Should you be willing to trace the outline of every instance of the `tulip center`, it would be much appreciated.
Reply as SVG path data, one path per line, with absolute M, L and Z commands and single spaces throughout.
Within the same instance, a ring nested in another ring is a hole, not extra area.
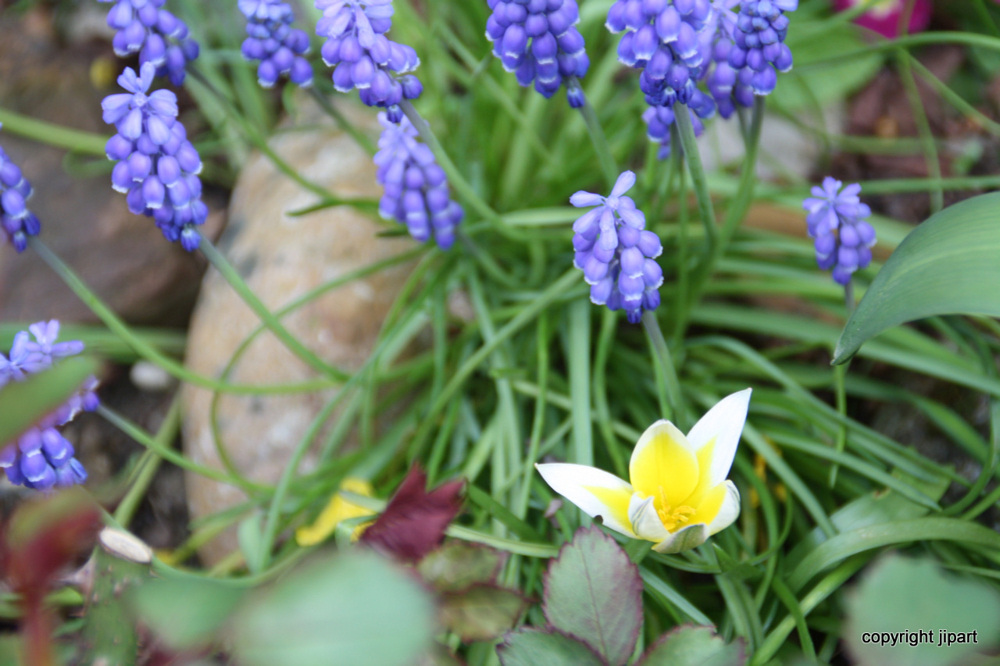
M 672 508 L 666 500 L 664 491 L 661 487 L 659 491 L 659 496 L 654 501 L 654 506 L 661 521 L 666 529 L 670 532 L 674 532 L 690 520 L 691 516 L 696 513 L 696 509 L 686 505 L 680 505 Z

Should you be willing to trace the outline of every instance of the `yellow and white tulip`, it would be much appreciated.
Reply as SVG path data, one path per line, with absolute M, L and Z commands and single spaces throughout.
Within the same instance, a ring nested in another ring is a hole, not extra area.
M 734 522 L 740 512 L 740 495 L 735 485 L 727 479 L 746 419 L 751 392 L 749 388 L 723 398 L 700 419 L 685 437 L 670 421 L 660 420 L 648 427 L 637 443 L 630 460 L 628 482 L 602 470 L 584 465 L 561 463 L 536 464 L 536 468 L 551 487 L 592 517 L 600 517 L 604 525 L 627 536 L 654 542 L 653 550 L 663 553 L 675 553 L 696 547 Z

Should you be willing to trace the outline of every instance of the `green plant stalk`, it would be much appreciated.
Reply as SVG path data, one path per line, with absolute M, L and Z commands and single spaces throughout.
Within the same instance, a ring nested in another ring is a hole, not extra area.
M 531 433 L 529 437 L 529 446 L 526 460 L 528 464 L 524 465 L 522 481 L 519 494 L 513 508 L 513 513 L 519 518 L 524 519 L 526 515 L 530 497 L 531 484 L 535 471 L 534 464 L 538 458 L 540 445 L 545 423 L 546 397 L 548 386 L 548 376 L 550 368 L 549 355 L 549 315 L 543 311 L 538 318 L 536 340 L 538 397 L 535 401 Z
M 687 426 L 687 417 L 684 407 L 680 384 L 670 351 L 661 330 L 658 320 L 652 312 L 647 311 L 642 314 L 642 323 L 653 352 L 654 365 L 659 370 L 657 374 L 662 381 L 668 403 L 661 418 L 672 420 L 682 429 Z
M 609 188 L 613 187 L 619 174 L 618 167 L 611 151 L 609 143 L 593 108 L 585 97 L 584 104 L 578 109 L 583 119 Z
M 845 384 L 847 364 L 834 366 L 834 388 L 836 399 L 836 410 L 845 419 L 838 428 L 835 449 L 839 455 L 845 452 L 847 440 L 846 388 Z M 834 460 L 831 465 L 827 486 L 831 489 L 835 487 L 839 468 L 839 464 Z
M 684 309 L 677 313 L 679 334 L 682 338 L 690 317 L 691 310 L 703 292 L 716 266 L 723 255 L 733 235 L 743 219 L 750 206 L 756 181 L 756 164 L 765 105 L 764 98 L 755 97 L 748 142 L 737 192 L 731 202 L 716 242 L 710 245 L 712 251 L 696 272 L 691 284 L 690 296 Z M 685 114 L 681 113 L 676 116 L 681 119 Z M 689 161 L 689 166 L 694 167 Z
M 270 311 L 241 277 L 238 272 L 207 238 L 202 237 L 199 247 L 206 258 L 216 269 L 275 336 L 283 343 L 285 347 L 317 372 L 335 381 L 346 381 L 350 375 L 320 359 L 316 354 L 307 348 L 293 335 L 289 332 L 275 315 Z
M 153 480 L 156 473 L 163 459 L 153 449 L 148 449 L 147 453 L 150 457 L 144 461 L 133 483 L 115 510 L 114 517 L 117 522 L 124 527 L 128 526 Z M 175 396 L 165 418 L 153 439 L 157 444 L 159 448 L 169 448 L 178 433 L 180 424 L 180 405 L 179 398 Z
M 105 147 L 109 137 L 65 127 L 19 114 L 0 107 L 0 122 L 3 126 L 4 132 L 14 134 L 37 142 L 72 151 L 106 158 Z
M 314 85 L 309 88 L 309 93 L 325 113 L 333 119 L 344 132 L 348 133 L 365 152 L 373 156 L 377 151 L 376 145 L 372 141 L 370 137 L 356 128 L 347 119 L 329 100 L 326 95 L 322 94 Z
M 693 186 L 697 200 L 699 213 L 706 236 L 706 257 L 712 257 L 715 252 L 715 247 L 718 243 L 718 232 L 716 226 L 716 218 L 703 164 L 698 147 L 688 107 L 683 104 L 676 104 L 675 109 L 675 122 L 684 153 L 684 157 L 690 172 Z
M 593 467 L 594 462 L 591 417 L 590 326 L 590 304 L 588 300 L 580 299 L 570 305 L 568 314 L 567 359 L 569 371 L 570 397 L 573 405 L 572 414 L 573 419 L 572 440 L 572 462 Z M 584 526 L 589 525 L 589 520 L 584 520 Z
M 284 394 L 316 391 L 336 385 L 325 379 L 304 381 L 296 384 L 269 385 L 244 385 L 232 384 L 192 372 L 183 365 L 165 355 L 137 335 L 81 280 L 77 274 L 37 237 L 29 237 L 29 245 L 106 326 L 123 340 L 140 356 L 156 364 L 178 379 L 196 386 L 223 392 L 247 395 L 278 393 Z
M 904 87 L 924 150 L 925 158 L 929 176 L 934 184 L 930 190 L 931 212 L 936 213 L 944 208 L 943 191 L 939 184 L 942 176 L 939 156 L 934 136 L 929 123 L 916 83 L 911 64 L 911 55 L 901 48 L 896 54 L 900 77 Z M 912 2 L 907 8 L 912 10 Z

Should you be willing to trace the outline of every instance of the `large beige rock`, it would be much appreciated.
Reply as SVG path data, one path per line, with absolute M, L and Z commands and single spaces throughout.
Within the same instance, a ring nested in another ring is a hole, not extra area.
M 255 155 L 246 165 L 234 190 L 227 227 L 219 246 L 262 301 L 274 311 L 317 286 L 414 246 L 408 237 L 385 238 L 375 235 L 386 226 L 346 205 L 292 218 L 286 213 L 314 204 L 317 197 L 278 172 L 267 158 Z M 382 322 L 413 265 L 399 265 L 332 290 L 282 320 L 306 346 L 337 367 L 352 371 L 360 368 L 371 352 Z M 222 396 L 217 414 L 221 440 L 236 466 L 249 478 L 266 483 L 276 483 L 296 445 L 335 389 L 321 393 L 284 396 Z M 371 157 L 308 103 L 301 114 L 289 124 L 296 128 L 278 133 L 269 145 L 306 178 L 345 198 L 376 198 L 381 194 Z M 260 321 L 216 271 L 208 270 L 189 333 L 187 365 L 196 372 L 218 378 L 238 347 Z M 295 382 L 315 377 L 316 373 L 293 355 L 268 331 L 251 343 L 229 379 L 239 383 L 271 384 Z M 185 452 L 198 463 L 222 468 L 209 422 L 211 391 L 187 386 L 183 390 Z M 247 499 L 239 489 L 193 474 L 187 474 L 187 494 L 193 520 L 215 513 Z M 229 530 L 198 551 L 206 562 L 212 564 L 236 547 L 235 530 Z M 375 124 L 371 109 L 347 107 L 342 110 L 358 126 L 371 130 Z M 303 471 L 315 463 L 313 451 L 303 462 Z

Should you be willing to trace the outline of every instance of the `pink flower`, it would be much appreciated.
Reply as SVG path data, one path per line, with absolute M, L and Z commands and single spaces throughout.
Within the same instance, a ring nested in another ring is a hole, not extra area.
M 856 23 L 891 39 L 900 35 L 900 18 L 906 5 L 906 0 L 877 0 L 870 9 L 855 19 Z M 924 31 L 930 23 L 932 4 L 931 0 L 916 0 L 906 33 L 909 34 Z M 834 0 L 835 10 L 842 11 L 860 5 L 865 0 Z

